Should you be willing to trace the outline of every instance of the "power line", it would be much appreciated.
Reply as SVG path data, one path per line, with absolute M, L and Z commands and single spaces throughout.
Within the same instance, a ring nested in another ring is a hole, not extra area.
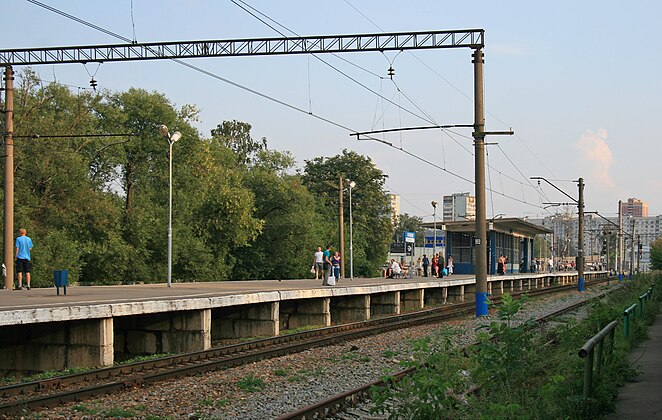
M 401 147 L 398 147 L 389 142 L 376 138 L 368 137 L 360 140 L 373 140 L 400 151 L 418 160 L 443 171 L 455 177 L 471 184 L 475 184 L 475 181 L 472 180 L 439 165 L 413 153 Z M 538 208 L 542 208 L 542 207 L 503 193 L 486 187 L 486 190 L 501 196 L 526 205 Z
M 342 124 L 316 114 L 310 112 L 291 104 L 237 83 L 211 72 L 194 65 L 188 63 L 179 59 L 171 58 L 170 60 L 179 64 L 226 83 L 291 109 L 311 116 L 327 123 L 351 132 L 355 131 Z M 376 141 L 398 150 L 406 154 L 471 184 L 474 184 L 474 181 L 438 165 L 407 150 L 401 147 L 399 148 L 388 142 L 367 135 L 367 139 Z M 35 0 L 27 0 L 33 3 L 64 16 L 110 35 L 117 37 L 126 41 L 124 37 L 118 35 L 85 21 L 46 5 Z M 511 200 L 537 208 L 541 207 L 497 191 L 488 188 L 488 190 Z
M 468 95 L 463 91 L 452 83 L 442 75 L 434 68 L 430 66 L 422 60 L 412 51 L 406 51 L 424 66 L 430 70 L 434 74 L 455 90 L 462 96 L 473 103 L 473 98 Z M 544 161 L 540 159 L 522 138 L 515 132 L 515 137 L 520 141 L 529 152 L 550 174 L 555 175 L 547 166 Z M 383 28 L 382 28 L 365 14 L 347 0 L 345 1 L 348 5 L 368 21 L 381 31 L 385 32 Z M 487 113 L 498 121 L 505 125 L 510 126 L 493 113 L 486 109 Z
M 435 123 L 418 114 L 390 100 L 358 80 L 338 68 L 322 58 L 315 54 L 311 54 L 315 58 L 353 82 L 377 96 L 412 115 L 426 122 Z M 275 20 L 244 1 L 240 0 L 230 0 L 237 6 L 282 36 L 288 38 L 285 34 L 268 23 L 263 19 L 254 14 L 257 13 L 281 27 L 299 38 L 301 35 L 281 24 Z M 252 12 L 246 8 L 252 9 L 255 13 Z M 331 54 L 335 56 L 337 54 Z

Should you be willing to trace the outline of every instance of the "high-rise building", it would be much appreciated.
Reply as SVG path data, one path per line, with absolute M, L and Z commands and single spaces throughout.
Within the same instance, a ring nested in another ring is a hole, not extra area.
M 639 199 L 635 198 L 630 198 L 625 202 L 621 202 L 621 211 L 624 217 L 630 216 L 635 217 L 648 217 L 648 205 L 643 201 Z
M 389 194 L 390 201 L 391 217 L 391 218 L 393 225 L 397 225 L 401 213 L 400 212 L 400 196 L 397 194 Z
M 470 220 L 475 220 L 476 214 L 476 207 L 475 196 L 471 196 L 469 192 L 464 193 L 455 193 L 449 196 L 443 196 L 443 221 Z

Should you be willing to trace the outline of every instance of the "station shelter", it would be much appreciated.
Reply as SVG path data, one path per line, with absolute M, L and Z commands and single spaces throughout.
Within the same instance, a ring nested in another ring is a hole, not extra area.
M 510 274 L 530 271 L 534 258 L 534 239 L 536 235 L 549 234 L 553 231 L 518 218 L 487 219 L 487 254 L 488 274 L 493 275 L 497 274 L 497 266 L 499 257 L 503 255 L 507 257 L 506 273 Z M 449 221 L 439 222 L 435 224 L 438 230 L 445 231 L 446 242 L 444 259 L 445 263 L 449 256 L 453 256 L 454 273 L 461 274 L 474 274 L 475 256 L 474 257 L 475 220 Z M 433 228 L 433 222 L 422 223 L 422 227 Z

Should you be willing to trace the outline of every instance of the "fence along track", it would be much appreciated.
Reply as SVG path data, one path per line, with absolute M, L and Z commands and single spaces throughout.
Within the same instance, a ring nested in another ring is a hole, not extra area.
M 473 312 L 475 305 L 473 301 L 365 321 L 339 325 L 287 335 L 263 339 L 205 350 L 89 371 L 65 376 L 0 387 L 0 397 L 17 397 L 16 399 L 0 404 L 0 414 L 11 414 L 21 410 L 49 407 L 68 402 L 81 400 L 98 395 L 121 391 L 138 385 L 176 378 L 217 369 L 237 366 L 260 360 L 298 352 L 312 348 L 350 340 L 389 331 L 458 317 Z M 513 293 L 514 296 L 526 294 L 533 296 L 560 292 L 576 288 L 573 284 Z M 79 389 L 61 391 L 45 395 L 33 395 L 75 386 Z M 590 284 L 598 284 L 602 281 L 595 281 Z
M 362 402 L 369 400 L 369 391 L 373 386 L 382 387 L 388 384 L 383 380 L 378 380 L 331 397 L 325 400 L 303 407 L 298 410 L 283 415 L 276 418 L 276 420 L 311 419 L 323 419 L 341 412 L 346 409 L 357 405 Z M 549 314 L 541 317 L 535 320 L 535 325 L 540 325 L 556 317 L 575 310 L 584 306 L 597 299 L 601 299 L 610 292 L 605 292 L 584 301 L 573 304 Z M 416 372 L 416 368 L 409 368 L 404 370 L 397 372 L 389 376 L 389 383 L 396 383 Z M 597 282 L 592 282 L 591 285 L 603 282 L 599 281 Z

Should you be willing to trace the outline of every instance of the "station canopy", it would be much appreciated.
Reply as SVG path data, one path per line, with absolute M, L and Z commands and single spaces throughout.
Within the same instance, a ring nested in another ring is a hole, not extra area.
M 497 218 L 495 219 L 487 219 L 486 228 L 488 232 L 493 231 L 509 234 L 514 236 L 533 237 L 539 234 L 548 234 L 554 232 L 546 228 L 529 222 L 523 219 L 517 218 Z M 445 230 L 448 232 L 475 233 L 475 220 L 467 220 L 465 221 L 436 221 L 436 228 L 439 230 Z M 435 222 L 425 222 L 420 225 L 425 228 L 434 228 Z

